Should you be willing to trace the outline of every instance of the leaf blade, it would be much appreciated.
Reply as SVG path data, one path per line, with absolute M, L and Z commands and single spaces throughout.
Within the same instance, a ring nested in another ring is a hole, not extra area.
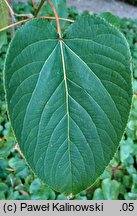
M 5 69 L 5 82 L 9 113 L 14 130 L 21 149 L 30 165 L 37 175 L 53 188 L 57 191 L 75 194 L 90 186 L 99 176 L 112 158 L 117 148 L 126 126 L 130 108 L 132 91 L 131 85 L 130 54 L 124 38 L 117 30 L 102 19 L 94 16 L 81 17 L 74 25 L 73 23 L 64 35 L 63 41 L 59 41 L 58 36 L 53 26 L 46 21 L 39 19 L 35 19 L 29 22 L 20 29 L 16 35 L 10 47 Z M 23 41 L 20 46 L 19 39 Z

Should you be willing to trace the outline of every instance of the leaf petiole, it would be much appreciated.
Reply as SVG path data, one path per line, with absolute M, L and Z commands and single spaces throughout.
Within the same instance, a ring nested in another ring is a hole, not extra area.
M 61 29 L 58 15 L 53 3 L 52 4 L 51 0 L 48 0 L 48 2 L 52 9 L 56 19 L 57 29 L 59 36 L 59 38 L 62 38 L 61 31 Z

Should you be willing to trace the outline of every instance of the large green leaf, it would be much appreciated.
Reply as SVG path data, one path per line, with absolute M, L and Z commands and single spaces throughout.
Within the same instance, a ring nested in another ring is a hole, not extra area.
M 112 158 L 117 148 L 125 129 L 130 109 L 132 95 L 130 61 L 130 52 L 126 40 L 118 30 L 103 19 L 95 16 L 83 16 L 70 26 L 64 35 L 62 40 L 58 40 L 58 35 L 55 29 L 48 21 L 40 19 L 34 19 L 25 24 L 16 34 L 10 46 L 7 56 L 5 67 L 5 85 L 10 119 L 19 145 L 29 164 L 35 173 L 45 182 L 57 191 L 75 194 L 92 185 L 101 174 Z
M 8 18 L 9 20 L 8 13 L 8 8 L 5 2 L 3 1 L 5 0 L 0 0 L 0 29 L 8 25 Z M 7 37 L 6 32 L 0 32 L 0 49 L 1 49 L 3 45 L 7 43 Z

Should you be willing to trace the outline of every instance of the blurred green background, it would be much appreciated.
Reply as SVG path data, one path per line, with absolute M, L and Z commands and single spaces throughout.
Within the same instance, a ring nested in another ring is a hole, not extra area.
M 134 92 L 130 118 L 129 119 L 126 130 L 117 152 L 114 158 L 104 172 L 93 186 L 74 197 L 71 199 L 84 200 L 124 200 L 137 200 L 137 19 L 121 19 L 110 14 L 100 14 L 106 19 L 112 23 L 123 32 L 128 41 L 131 51 L 132 56 L 133 78 L 133 88 Z M 12 132 L 9 120 L 7 116 L 3 85 L 3 70 L 4 62 L 8 45 L 14 33 L 13 29 L 6 32 L 8 33 L 0 33 L 0 199 L 15 200 L 25 200 L 29 199 L 36 200 L 66 200 L 67 198 L 65 194 L 59 194 L 46 186 L 35 176 L 27 165 L 20 152 Z M 13 8 L 16 13 L 35 13 L 31 3 L 25 4 L 20 2 L 13 4 Z M 71 19 L 76 19 L 79 15 L 76 8 L 68 8 L 68 17 Z M 41 14 L 47 10 L 46 5 L 42 10 Z M 137 4 L 136 0 L 131 0 L 127 1 Z M 87 14 L 89 11 L 84 11 L 82 15 Z M 68 24 L 67 25 L 63 25 L 64 31 Z

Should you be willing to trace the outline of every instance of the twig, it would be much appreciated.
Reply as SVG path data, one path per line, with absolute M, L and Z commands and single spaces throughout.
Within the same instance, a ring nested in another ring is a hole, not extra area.
M 22 17 L 28 17 L 27 19 L 23 20 L 22 20 L 18 22 L 13 23 L 1 29 L 0 28 L 0 32 L 1 32 L 13 27 L 22 23 L 24 23 L 33 18 L 34 16 L 31 14 L 16 14 L 13 10 L 9 3 L 8 4 L 7 0 L 4 0 L 10 11 L 12 19 L 13 18 L 15 17 L 13 16 Z M 68 21 L 66 22 L 71 22 L 71 23 L 75 21 L 73 20 L 72 20 L 64 18 L 59 18 L 55 8 L 52 2 L 50 1 L 52 0 L 48 0 L 48 2 L 50 5 L 54 13 L 55 17 L 45 16 L 40 16 L 37 18 L 51 19 L 56 20 L 57 25 L 57 29 L 60 39 L 61 37 L 61 30 L 59 20 Z M 39 12 L 45 1 L 46 0 L 41 0 L 41 2 L 39 6 L 36 11 L 35 17 L 37 16 Z M 35 4 L 34 1 L 35 0 L 32 0 L 33 5 Z
M 7 26 L 1 29 L 0 28 L 0 32 L 4 31 L 12 27 L 26 22 L 32 19 L 34 17 L 23 20 L 20 21 Z M 56 18 L 55 17 L 43 16 L 38 16 L 37 18 L 49 19 L 56 20 Z M 63 18 L 59 18 L 59 20 L 70 22 L 72 23 L 76 21 L 68 19 Z
M 23 158 L 24 158 L 24 156 L 20 150 L 18 146 L 18 145 L 17 143 L 13 149 L 18 151 L 19 155 Z
M 48 0 L 48 2 L 50 5 L 54 13 L 56 19 L 57 29 L 60 39 L 62 38 L 60 25 L 59 18 L 56 10 L 52 2 L 50 1 L 52 0 Z
M 35 0 L 32 0 L 32 5 L 35 10 L 37 10 L 37 7 L 34 1 Z
M 16 19 L 14 15 L 9 11 L 10 12 L 8 17 L 9 19 L 9 24 L 11 24 L 17 21 L 16 20 Z M 10 34 L 12 40 L 13 37 L 15 32 L 14 27 L 13 25 L 10 29 Z M 9 0 L 9 6 L 10 4 L 12 9 L 12 0 Z
M 15 13 L 10 5 L 7 1 L 8 0 L 4 0 L 7 6 L 8 7 L 11 14 L 11 16 L 22 17 L 26 17 L 31 18 L 34 16 L 31 14 L 17 14 Z
M 10 12 L 13 16 L 15 14 L 12 8 L 8 2 L 6 1 L 8 0 L 4 0 L 4 1 L 9 9 Z
M 17 17 L 24 17 L 33 18 L 33 15 L 31 14 L 15 14 L 17 13 L 13 14 Z
M 45 1 L 46 0 L 41 0 L 41 1 L 36 11 L 35 16 L 35 18 L 38 14 L 43 5 Z
M 22 20 L 20 21 L 7 26 L 1 29 L 0 28 L 0 32 L 4 31 L 12 27 L 13 26 L 15 26 L 26 22 L 30 20 L 32 18 L 27 18 L 29 19 Z
M 56 20 L 56 17 L 44 16 L 37 16 L 37 18 L 50 19 Z M 58 19 L 64 21 L 71 22 L 72 23 L 76 21 L 70 19 L 62 18 L 59 17 Z

